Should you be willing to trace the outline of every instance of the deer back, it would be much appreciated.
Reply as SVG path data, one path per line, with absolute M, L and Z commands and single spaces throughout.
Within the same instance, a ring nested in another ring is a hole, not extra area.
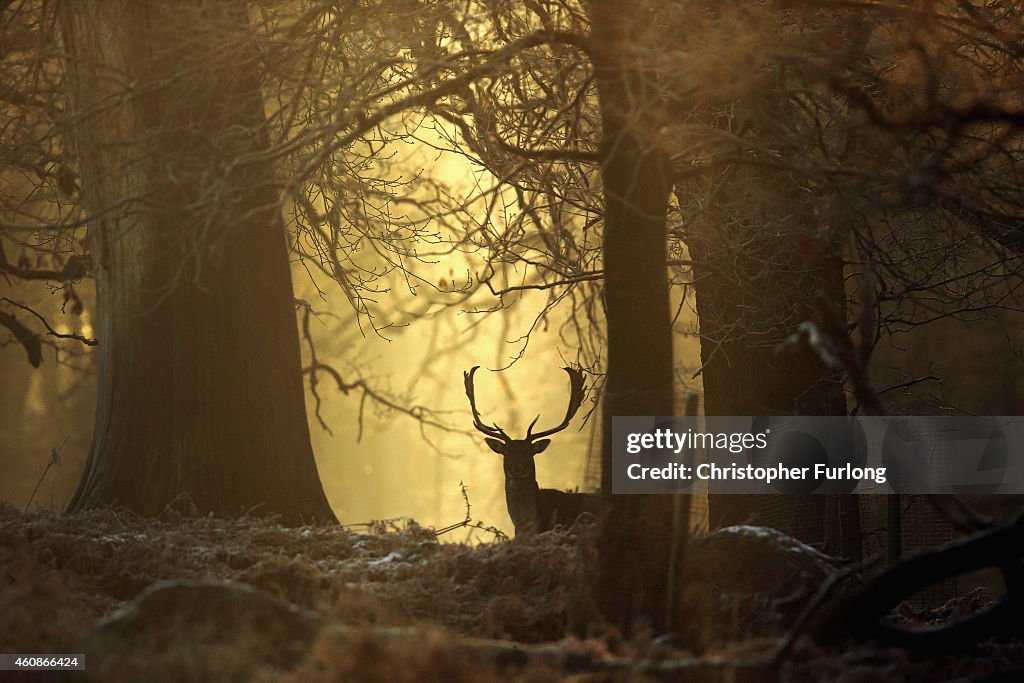
M 538 532 L 548 531 L 558 525 L 571 526 L 582 513 L 600 514 L 602 510 L 602 500 L 599 494 L 571 492 L 549 489 L 537 489 L 536 499 L 537 528 Z

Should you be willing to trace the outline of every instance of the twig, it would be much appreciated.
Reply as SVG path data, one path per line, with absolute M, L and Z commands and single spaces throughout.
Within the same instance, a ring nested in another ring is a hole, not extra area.
M 507 540 L 508 536 L 498 528 L 484 524 L 480 522 L 473 522 L 471 516 L 471 508 L 467 488 L 461 480 L 460 482 L 461 494 L 463 498 L 465 506 L 465 519 L 461 521 L 434 531 L 435 536 L 439 536 L 459 528 L 474 528 L 489 532 L 494 535 L 497 540 Z
M 917 384 L 929 381 L 936 381 L 941 382 L 943 379 L 935 375 L 930 374 L 921 377 L 913 378 L 909 380 L 891 385 L 882 389 L 878 390 L 877 394 L 882 395 L 892 391 L 908 388 Z
M 26 510 L 30 507 L 44 479 L 52 466 L 60 464 L 59 452 L 69 440 L 70 435 L 66 435 L 60 445 L 55 448 L 51 449 L 50 458 L 33 491 L 25 506 Z
M 461 480 L 459 484 L 464 502 L 465 506 L 465 518 L 461 521 L 435 531 L 435 536 L 439 536 L 443 534 L 468 525 L 472 521 L 471 514 L 471 505 L 469 500 L 467 488 Z

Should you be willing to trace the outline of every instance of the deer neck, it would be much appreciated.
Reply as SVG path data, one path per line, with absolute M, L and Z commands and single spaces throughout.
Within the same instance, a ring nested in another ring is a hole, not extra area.
M 518 477 L 506 477 L 505 483 L 506 503 L 509 515 L 515 527 L 516 534 L 531 533 L 537 531 L 538 525 L 537 495 L 538 487 L 536 478 Z

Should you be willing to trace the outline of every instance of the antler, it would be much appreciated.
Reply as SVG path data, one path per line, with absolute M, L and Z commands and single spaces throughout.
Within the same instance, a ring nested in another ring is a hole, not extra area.
M 534 419 L 527 431 L 526 440 L 531 440 L 551 435 L 565 429 L 569 424 L 581 405 L 585 394 L 585 378 L 582 371 L 565 366 L 564 370 L 570 375 L 570 395 L 568 407 L 562 423 L 551 429 L 545 430 L 536 434 L 532 434 L 532 430 L 540 416 Z
M 513 440 L 497 425 L 490 426 L 483 423 L 475 403 L 475 395 L 473 381 L 473 375 L 480 366 L 475 366 L 470 370 L 464 373 L 464 378 L 466 394 L 469 400 L 474 420 L 474 427 L 481 432 L 490 437 L 498 438 L 507 443 Z

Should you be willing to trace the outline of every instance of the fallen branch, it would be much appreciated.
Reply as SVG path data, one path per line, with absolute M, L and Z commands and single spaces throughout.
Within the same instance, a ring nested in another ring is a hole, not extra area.
M 882 644 L 923 651 L 938 652 L 956 648 L 964 648 L 994 637 L 1018 635 L 1024 632 L 1024 622 L 1020 617 L 1024 602 L 1024 561 L 1024 512 L 1009 523 L 992 529 L 981 531 L 940 548 L 920 551 L 896 562 L 848 600 L 836 605 L 826 621 L 842 620 L 854 636 L 863 639 L 878 639 Z M 918 629 L 897 625 L 887 616 L 898 604 L 923 588 L 945 579 L 986 568 L 996 566 L 1003 574 L 1007 588 L 1006 594 L 984 610 L 940 626 Z

